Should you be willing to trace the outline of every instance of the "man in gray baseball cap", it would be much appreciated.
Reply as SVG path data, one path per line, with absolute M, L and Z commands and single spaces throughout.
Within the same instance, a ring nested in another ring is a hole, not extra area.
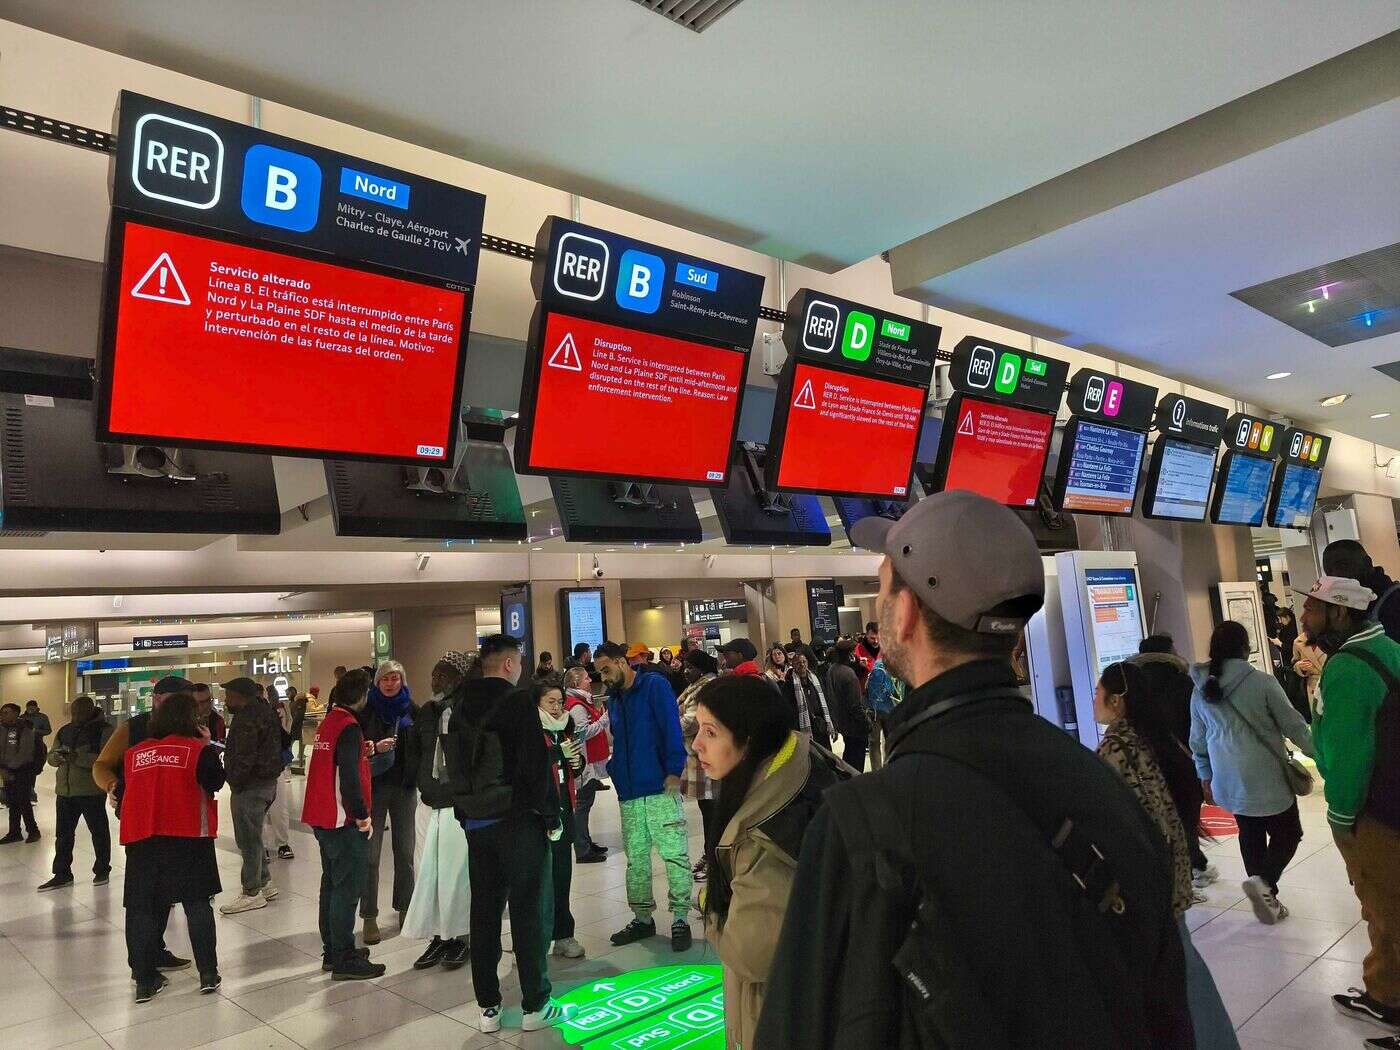
M 897 522 L 867 517 L 852 529 L 852 543 L 883 554 L 877 609 L 885 664 L 912 688 L 889 719 L 886 768 L 831 788 L 806 831 L 754 1046 L 765 1047 L 941 1046 L 1158 1047 L 1194 1045 L 1186 998 L 1183 944 L 1172 908 L 1171 855 L 1135 800 L 1104 762 L 1034 711 L 1019 691 L 1009 657 L 1026 623 L 1043 604 L 1044 576 L 1036 540 L 1011 510 L 975 494 L 953 491 L 922 499 Z M 811 1009 L 813 988 L 829 1006 Z

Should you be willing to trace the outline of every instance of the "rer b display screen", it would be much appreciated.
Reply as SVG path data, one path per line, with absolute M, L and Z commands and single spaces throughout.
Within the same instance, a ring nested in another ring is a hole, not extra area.
M 521 473 L 586 476 L 716 486 L 727 482 L 747 357 L 744 351 L 649 333 L 559 313 L 547 313 L 537 323 L 533 358 L 526 371 L 516 465 Z
M 457 435 L 463 352 L 469 324 L 470 289 L 361 264 L 345 265 L 293 249 L 268 250 L 236 238 L 205 236 L 184 224 L 128 219 L 117 216 L 111 230 L 99 391 L 98 435 L 102 440 L 423 464 L 450 463 Z
M 1263 524 L 1265 509 L 1268 500 L 1274 464 L 1272 460 L 1230 452 L 1222 468 L 1222 476 L 1217 486 L 1212 517 L 1213 523 L 1258 527 Z
M 793 366 L 792 383 L 786 389 L 787 405 L 775 415 L 775 427 L 782 427 L 769 448 L 776 446 L 777 471 L 769 474 L 778 489 L 842 495 L 906 498 L 928 393 L 922 388 L 815 366 L 799 361 Z
M 1148 517 L 1186 521 L 1205 521 L 1216 459 L 1215 448 L 1162 437 L 1154 456 L 1145 511 Z
M 1286 461 L 1283 466 L 1276 493 L 1271 500 L 1269 518 L 1270 525 L 1279 528 L 1307 528 L 1310 524 L 1320 485 L 1321 471 Z
M 1064 510 L 1107 515 L 1131 515 L 1135 501 L 1146 437 L 1142 432 L 1109 426 L 1076 418 L 1067 432 L 1056 479 L 1055 504 Z
M 939 460 L 935 478 L 940 488 L 973 491 L 1011 507 L 1030 507 L 1036 503 L 1054 426 L 1054 415 L 957 395 L 949 406 L 940 442 Z

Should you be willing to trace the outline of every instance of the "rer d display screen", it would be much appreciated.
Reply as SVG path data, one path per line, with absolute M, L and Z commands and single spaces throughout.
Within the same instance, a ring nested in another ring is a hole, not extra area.
M 1222 468 L 1222 476 L 1218 483 L 1212 519 L 1213 523 L 1258 527 L 1262 525 L 1269 493 L 1274 464 L 1270 459 L 1229 452 Z
M 523 473 L 596 477 L 715 486 L 727 482 L 747 358 L 740 350 L 639 331 L 559 313 L 547 313 L 538 326 L 521 400 L 522 432 L 517 441 L 517 469 Z
M 1307 528 L 1310 524 L 1320 485 L 1321 471 L 1289 462 L 1284 464 L 1277 492 L 1270 504 L 1269 522 L 1274 528 Z
M 1010 507 L 1030 507 L 1036 502 L 1054 428 L 1054 415 L 958 395 L 950 404 L 940 444 L 947 443 L 947 452 L 940 448 L 937 478 L 941 488 L 973 491 Z
M 457 435 L 463 356 L 470 316 L 470 289 L 360 263 L 349 265 L 296 249 L 267 250 L 241 238 L 207 236 L 184 224 L 119 217 L 111 229 L 100 378 L 98 429 L 101 440 L 422 464 L 450 462 Z
M 772 444 L 777 447 L 777 472 L 770 472 L 778 489 L 844 496 L 906 497 L 927 398 L 923 388 L 797 362 L 794 367 L 785 410 L 775 414 L 775 427 L 781 427 Z
M 1146 438 L 1144 433 L 1077 419 L 1067 433 L 1055 484 L 1055 502 L 1062 510 L 1107 515 L 1129 515 L 1133 510 Z

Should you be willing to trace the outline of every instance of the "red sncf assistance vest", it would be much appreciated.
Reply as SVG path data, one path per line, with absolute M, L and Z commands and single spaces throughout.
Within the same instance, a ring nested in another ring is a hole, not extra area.
M 342 707 L 332 707 L 318 729 L 306 778 L 305 795 L 302 820 L 311 827 L 335 829 L 350 823 L 339 788 L 335 758 L 339 737 L 346 728 L 357 724 L 353 713 Z M 359 763 L 360 782 L 366 809 L 371 806 L 371 780 L 368 756 L 362 747 Z
M 120 844 L 126 845 L 157 836 L 200 838 L 217 836 L 217 803 L 196 780 L 196 768 L 205 744 L 203 740 L 180 736 L 169 736 L 147 741 L 128 749 L 124 756 L 124 782 L 120 826 Z
M 584 708 L 590 725 L 602 718 L 606 708 L 595 705 L 591 696 L 586 699 L 580 691 L 569 690 L 565 697 L 565 709 L 567 713 L 576 707 Z M 590 764 L 606 762 L 612 752 L 607 732 L 602 732 L 584 741 L 586 761 Z

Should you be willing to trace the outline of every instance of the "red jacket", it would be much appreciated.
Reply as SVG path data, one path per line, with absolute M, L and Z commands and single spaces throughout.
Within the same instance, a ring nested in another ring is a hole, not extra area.
M 352 823 L 355 819 L 353 808 L 346 805 L 338 778 L 337 747 L 343 733 L 352 726 L 358 732 L 358 723 L 353 713 L 344 707 L 332 707 L 318 728 L 307 772 L 302 820 L 312 828 L 336 829 Z M 364 811 L 368 813 L 371 803 L 371 779 L 367 743 L 363 743 L 359 750 L 358 771 Z
M 217 803 L 197 781 L 196 770 L 205 741 L 176 735 L 146 741 L 128 749 L 123 757 L 124 774 L 119 843 L 126 845 L 157 836 L 192 838 L 217 837 Z
M 736 675 L 746 675 L 758 677 L 762 677 L 763 675 L 756 661 L 750 660 L 737 665 L 731 672 Z
M 606 711 L 604 707 L 596 705 L 592 695 L 579 690 L 568 690 L 565 696 L 565 711 L 570 712 L 575 708 L 581 708 L 586 712 L 589 726 L 600 720 Z M 605 762 L 610 756 L 612 750 L 607 732 L 600 732 L 585 741 L 585 757 L 589 764 Z

